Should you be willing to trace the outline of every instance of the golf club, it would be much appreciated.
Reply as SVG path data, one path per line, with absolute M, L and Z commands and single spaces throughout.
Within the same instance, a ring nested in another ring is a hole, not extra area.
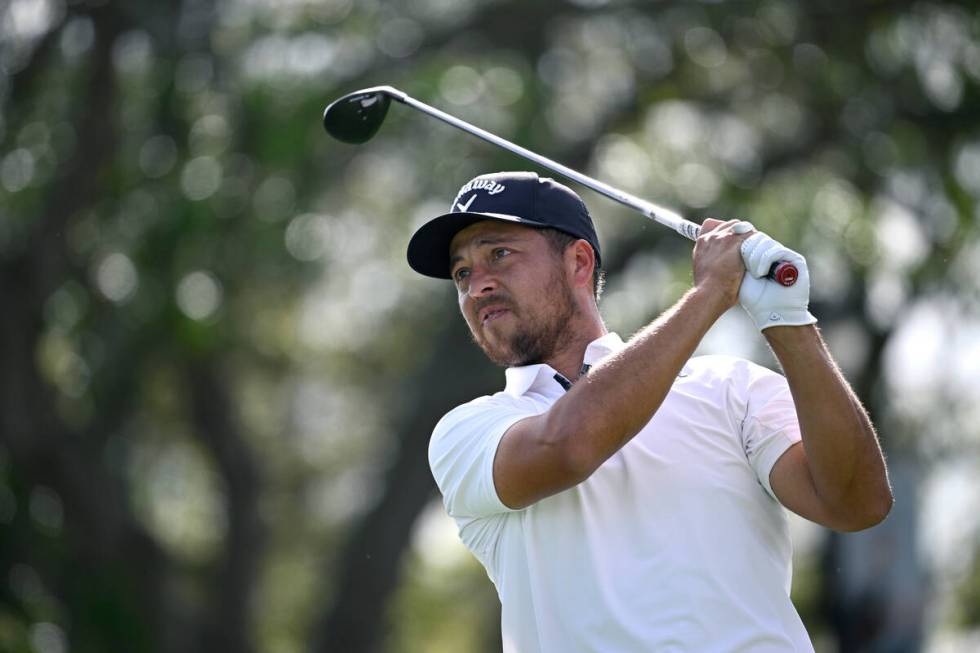
M 339 98 L 326 107 L 322 123 L 329 134 L 344 142 L 358 144 L 368 141 L 376 134 L 385 118 L 392 99 L 407 105 L 531 161 L 543 167 L 573 180 L 630 208 L 692 240 L 696 240 L 700 231 L 700 225 L 685 219 L 675 212 L 642 199 L 583 174 L 504 139 L 413 98 L 401 91 L 389 86 L 379 86 L 356 91 Z M 793 264 L 784 261 L 773 264 L 767 277 L 784 286 L 792 286 L 797 279 L 799 273 Z

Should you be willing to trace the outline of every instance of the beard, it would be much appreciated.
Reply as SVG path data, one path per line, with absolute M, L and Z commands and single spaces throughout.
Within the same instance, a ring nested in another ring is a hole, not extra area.
M 577 311 L 573 294 L 560 271 L 555 270 L 542 295 L 547 301 L 529 302 L 527 307 L 517 307 L 513 301 L 507 301 L 506 306 L 517 322 L 512 331 L 490 341 L 481 330 L 470 328 L 471 337 L 493 363 L 505 367 L 511 367 L 542 363 L 551 358 L 571 340 L 571 322 Z M 497 302 L 497 297 L 491 300 Z

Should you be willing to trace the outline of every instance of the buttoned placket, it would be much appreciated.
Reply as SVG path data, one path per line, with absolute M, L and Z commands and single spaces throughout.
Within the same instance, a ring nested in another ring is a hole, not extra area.
M 549 377 L 562 388 L 563 392 L 567 392 L 574 383 L 546 364 L 536 364 L 506 369 L 507 383 L 505 391 L 515 397 L 522 396 L 537 383 L 543 383 Z M 604 357 L 614 353 L 625 345 L 616 333 L 610 333 L 590 343 L 585 353 L 585 362 L 580 371 L 579 378 L 587 374 L 593 365 Z
M 559 372 L 556 372 L 553 378 L 566 392 L 571 389 L 574 382 L 570 381 Z M 579 377 L 586 375 L 591 367 L 591 364 L 583 364 L 583 365 L 580 371 Z

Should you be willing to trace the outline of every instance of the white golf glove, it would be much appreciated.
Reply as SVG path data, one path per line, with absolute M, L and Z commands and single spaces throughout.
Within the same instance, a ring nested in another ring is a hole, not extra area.
M 746 270 L 739 291 L 739 303 L 750 315 L 760 330 L 775 326 L 795 326 L 813 324 L 818 320 L 808 311 L 809 295 L 809 276 L 805 258 L 762 232 L 755 232 L 741 244 L 741 251 Z M 784 286 L 766 277 L 773 263 L 787 261 L 794 264 L 798 271 L 798 278 L 792 286 Z

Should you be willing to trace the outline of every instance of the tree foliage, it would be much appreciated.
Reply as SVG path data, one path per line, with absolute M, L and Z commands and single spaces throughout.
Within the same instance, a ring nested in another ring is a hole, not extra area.
M 330 1 L 198 0 L 164 3 L 105 0 L 13 0 L 0 7 L 0 576 L 0 649 L 15 651 L 372 651 L 499 650 L 496 599 L 481 570 L 447 537 L 424 454 L 431 427 L 451 406 L 499 387 L 500 376 L 471 344 L 447 286 L 408 271 L 403 248 L 417 224 L 443 210 L 461 183 L 478 173 L 530 165 L 399 105 L 371 144 L 355 147 L 329 141 L 319 125 L 324 104 L 354 89 L 387 83 L 527 147 L 690 216 L 743 216 L 809 257 L 815 310 L 833 350 L 879 425 L 905 509 L 879 529 L 855 538 L 817 537 L 823 557 L 804 550 L 796 595 L 811 632 L 845 650 L 911 650 L 929 639 L 923 615 L 934 596 L 941 628 L 976 627 L 977 573 L 953 558 L 975 550 L 976 516 L 942 500 L 958 489 L 968 498 L 980 459 L 975 393 L 980 367 L 977 201 L 980 191 L 980 16 L 972 3 L 721 3 L 474 0 Z M 583 190 L 603 240 L 609 281 L 602 309 L 610 327 L 626 335 L 665 309 L 690 281 L 686 242 Z M 756 334 L 733 312 L 703 345 L 769 361 Z M 914 553 L 919 540 L 932 547 L 924 560 Z

